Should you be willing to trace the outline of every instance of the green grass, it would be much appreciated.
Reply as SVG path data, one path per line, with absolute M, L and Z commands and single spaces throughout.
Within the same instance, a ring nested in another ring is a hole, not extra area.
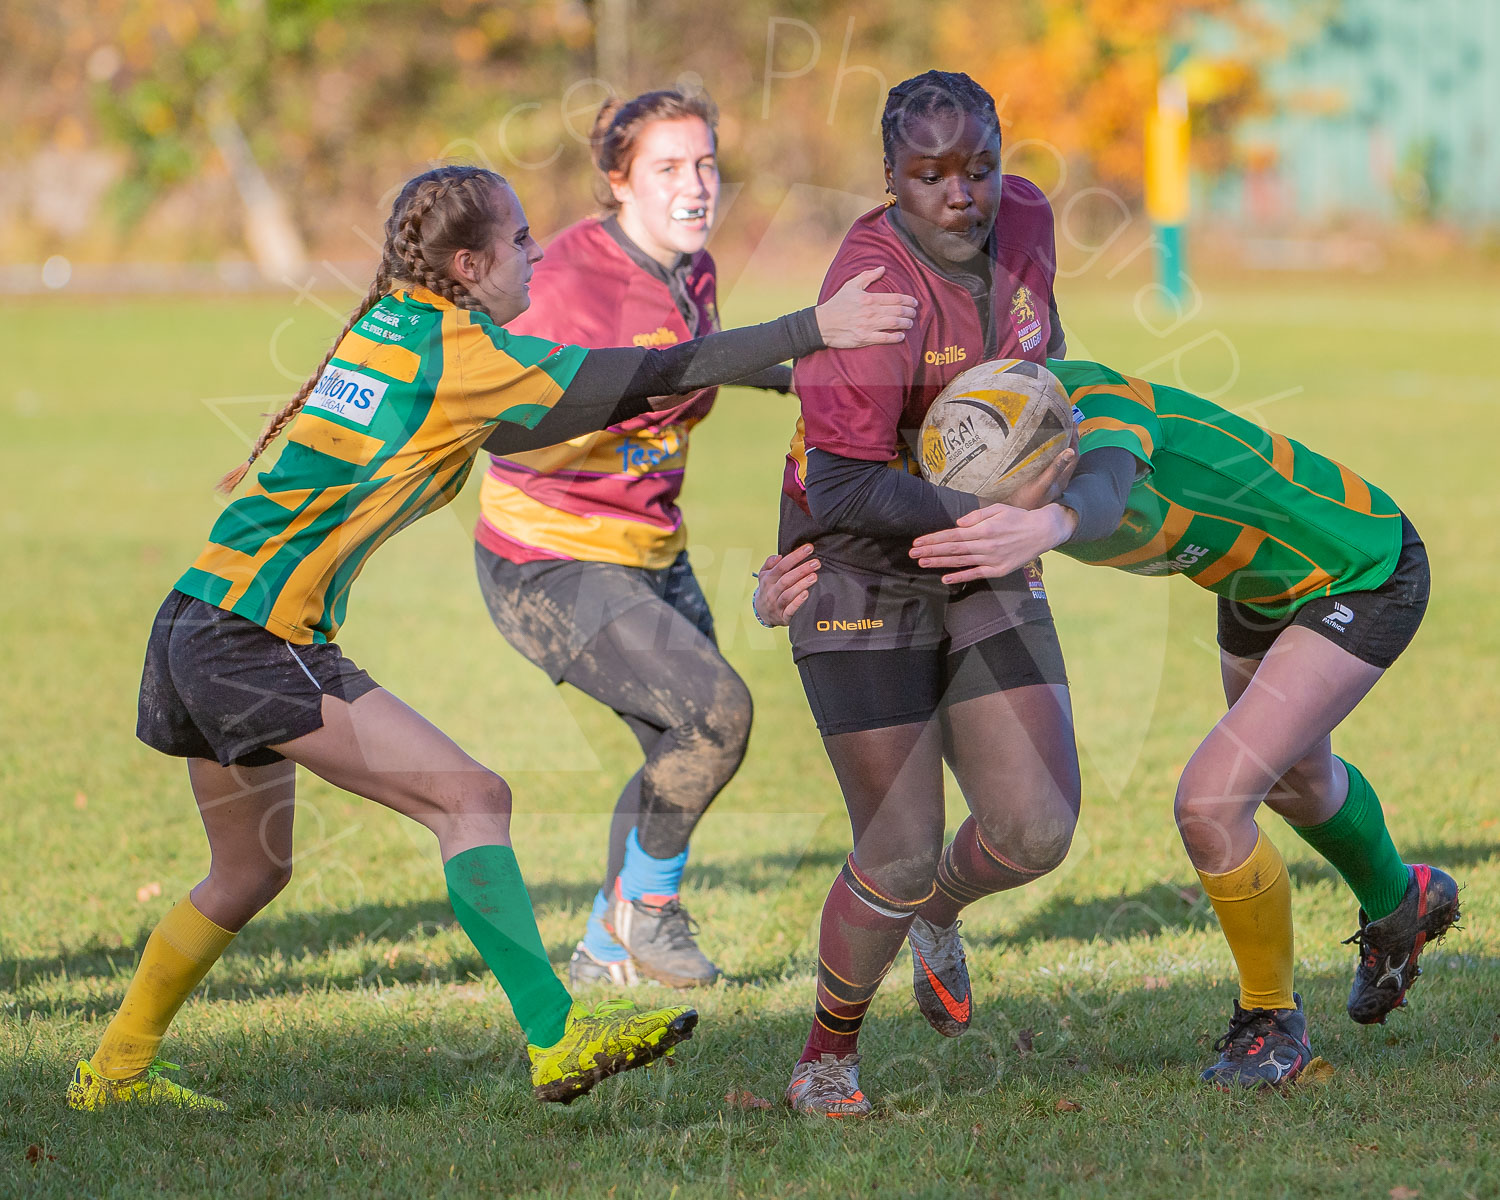
M 434 846 L 415 826 L 309 778 L 300 797 L 297 874 L 283 896 L 247 929 L 177 1021 L 164 1049 L 191 1082 L 233 1104 L 223 1119 L 128 1111 L 82 1116 L 65 1109 L 62 1089 L 75 1058 L 91 1051 L 153 922 L 203 874 L 207 858 L 182 767 L 133 741 L 135 687 L 151 613 L 200 545 L 216 507 L 210 483 L 242 453 L 244 433 L 293 386 L 274 366 L 315 361 L 331 321 L 285 299 L 45 304 L 3 309 L 9 371 L 0 387 L 0 512 L 11 562 L 1 594 L 0 793 L 7 829 L 0 924 L 0 1195 L 495 1195 L 1376 1196 L 1500 1195 L 1497 923 L 1500 847 L 1493 731 L 1500 723 L 1494 595 L 1500 582 L 1500 492 L 1493 480 L 1500 397 L 1488 356 L 1500 332 L 1492 284 L 1437 287 L 1279 279 L 1210 285 L 1204 311 L 1163 337 L 1133 317 L 1131 290 L 1103 282 L 1063 290 L 1075 350 L 1133 370 L 1193 344 L 1182 378 L 1211 391 L 1237 354 L 1234 405 L 1303 389 L 1256 409 L 1272 427 L 1334 454 L 1393 493 L 1428 540 L 1436 588 L 1422 635 L 1337 739 L 1379 789 L 1403 853 L 1448 866 L 1466 885 L 1466 927 L 1430 954 L 1411 1009 L 1369 1030 L 1344 1018 L 1354 904 L 1335 876 L 1272 819 L 1294 877 L 1300 988 L 1332 1079 L 1276 1098 L 1209 1094 L 1195 1082 L 1230 1003 L 1231 961 L 1174 834 L 1170 804 L 1175 775 L 1220 709 L 1210 599 L 1194 589 L 1053 562 L 1047 573 L 1074 685 L 1086 802 L 1075 850 L 1061 871 L 965 917 L 979 1008 L 970 1036 L 942 1043 L 915 1014 L 901 959 L 867 1026 L 865 1083 L 879 1116 L 855 1127 L 726 1104 L 728 1092 L 778 1099 L 809 1019 L 817 910 L 848 839 L 840 802 L 780 634 L 759 630 L 745 608 L 749 571 L 772 544 L 779 464 L 793 405 L 754 393 L 730 393 L 697 438 L 686 500 L 695 563 L 718 616 L 724 646 L 757 697 L 750 757 L 696 837 L 686 896 L 730 982 L 691 996 L 704 1020 L 676 1066 L 615 1080 L 568 1110 L 532 1104 L 506 1002 L 452 922 Z M 354 658 L 514 783 L 517 842 L 552 958 L 564 961 L 596 883 L 609 806 L 633 763 L 632 738 L 598 705 L 550 686 L 492 630 L 473 580 L 468 533 L 476 502 L 473 490 L 381 551 L 357 585 L 343 644 Z M 771 291 L 727 298 L 737 319 L 774 310 Z

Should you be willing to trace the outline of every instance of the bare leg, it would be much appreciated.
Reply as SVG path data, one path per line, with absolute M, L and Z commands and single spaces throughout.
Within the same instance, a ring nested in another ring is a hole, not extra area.
M 1339 809 L 1348 791 L 1348 778 L 1344 763 L 1331 752 L 1331 737 L 1325 736 L 1272 786 L 1265 800 L 1266 805 L 1293 825 L 1302 826 L 1319 824 L 1333 816 Z M 1232 707 L 1248 687 L 1262 660 L 1237 657 L 1221 651 L 1221 675 L 1228 706 Z
M 372 800 L 419 822 L 436 834 L 444 861 L 479 845 L 509 845 L 510 790 L 502 778 L 473 759 L 442 731 L 385 689 L 377 689 L 350 703 L 325 695 L 322 710 L 325 725 L 313 732 L 272 748 L 336 786 Z
M 1225 873 L 1248 860 L 1258 838 L 1255 813 L 1277 782 L 1311 756 L 1327 752 L 1328 735 L 1368 693 L 1383 673 L 1313 632 L 1293 625 L 1280 635 L 1230 709 L 1195 752 L 1178 785 L 1175 813 L 1183 841 L 1197 870 L 1213 874 Z M 1337 780 L 1322 795 L 1278 797 L 1278 811 L 1299 823 L 1315 823 L 1326 811 Z M 1315 801 L 1304 809 L 1302 799 Z
M 1038 874 L 1054 869 L 1066 856 L 1078 818 L 1081 788 L 1068 687 L 1042 684 L 974 697 L 944 710 L 945 754 L 987 844 L 1003 851 L 1023 871 Z
M 290 761 L 257 767 L 221 766 L 213 760 L 194 758 L 188 760 L 190 781 L 209 842 L 211 857 L 210 873 L 191 891 L 192 902 L 204 916 L 226 930 L 237 932 L 284 888 L 292 875 L 292 838 L 294 807 L 295 767 Z

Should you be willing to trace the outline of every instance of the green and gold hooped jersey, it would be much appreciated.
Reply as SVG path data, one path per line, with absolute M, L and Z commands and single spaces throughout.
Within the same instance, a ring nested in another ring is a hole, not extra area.
M 560 398 L 587 353 L 581 348 L 509 333 L 483 314 L 460 309 L 424 288 L 389 294 L 351 328 L 284 435 L 286 443 L 273 467 L 215 521 L 207 546 L 175 586 L 179 590 L 260 624 L 293 644 L 332 640 L 343 620 L 350 586 L 372 552 L 398 530 L 449 502 L 462 488 L 483 439 L 498 421 L 533 427 Z
M 1080 454 L 1104 446 L 1123 447 L 1143 464 L 1119 526 L 1107 539 L 1059 547 L 1060 552 L 1080 561 L 1146 575 L 1183 574 L 1202 587 L 1275 618 L 1287 615 L 1310 598 L 1377 588 L 1391 576 L 1401 547 L 1401 513 L 1392 500 L 1346 467 L 1189 392 L 1128 377 L 1094 362 L 1051 360 L 1047 364 L 1069 393 L 1079 422 Z

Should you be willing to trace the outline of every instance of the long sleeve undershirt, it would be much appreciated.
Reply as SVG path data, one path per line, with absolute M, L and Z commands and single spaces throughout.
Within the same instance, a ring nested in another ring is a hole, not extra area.
M 807 451 L 805 483 L 808 507 L 817 523 L 827 530 L 876 538 L 911 539 L 924 534 L 953 527 L 961 516 L 982 506 L 976 496 L 932 484 L 917 476 L 887 466 L 885 462 L 853 459 L 812 448 Z
M 1135 455 L 1120 447 L 1104 446 L 1082 454 L 1071 480 L 1058 502 L 1078 515 L 1076 528 L 1067 540 L 1068 544 L 1096 541 L 1109 536 L 1118 527 L 1126 508 L 1129 494 L 1141 465 Z
M 483 448 L 495 454 L 508 455 L 555 444 L 626 421 L 651 410 L 653 398 L 680 395 L 750 377 L 793 358 L 802 357 L 824 348 L 814 308 L 808 308 L 771 322 L 714 333 L 666 349 L 622 348 L 589 349 L 565 392 L 533 429 L 504 421 L 487 436 Z

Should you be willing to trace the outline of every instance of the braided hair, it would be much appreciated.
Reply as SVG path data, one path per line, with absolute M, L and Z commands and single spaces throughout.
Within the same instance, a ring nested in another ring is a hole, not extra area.
M 386 222 L 382 256 L 368 292 L 354 309 L 322 360 L 291 401 L 269 419 L 245 460 L 220 479 L 216 490 L 228 495 L 242 480 L 252 464 L 299 413 L 343 339 L 355 324 L 388 293 L 393 283 L 404 282 L 423 287 L 461 308 L 476 310 L 482 306 L 450 273 L 453 254 L 462 249 L 486 254 L 497 233 L 498 217 L 493 192 L 506 181 L 494 171 L 468 166 L 442 166 L 412 178 L 403 187 Z
M 881 130 L 884 154 L 887 162 L 893 163 L 896 143 L 914 144 L 907 133 L 908 123 L 913 118 L 928 117 L 940 113 L 973 114 L 999 135 L 999 122 L 995 102 L 988 91 L 965 73 L 930 70 L 897 84 L 888 94 L 881 119 Z

